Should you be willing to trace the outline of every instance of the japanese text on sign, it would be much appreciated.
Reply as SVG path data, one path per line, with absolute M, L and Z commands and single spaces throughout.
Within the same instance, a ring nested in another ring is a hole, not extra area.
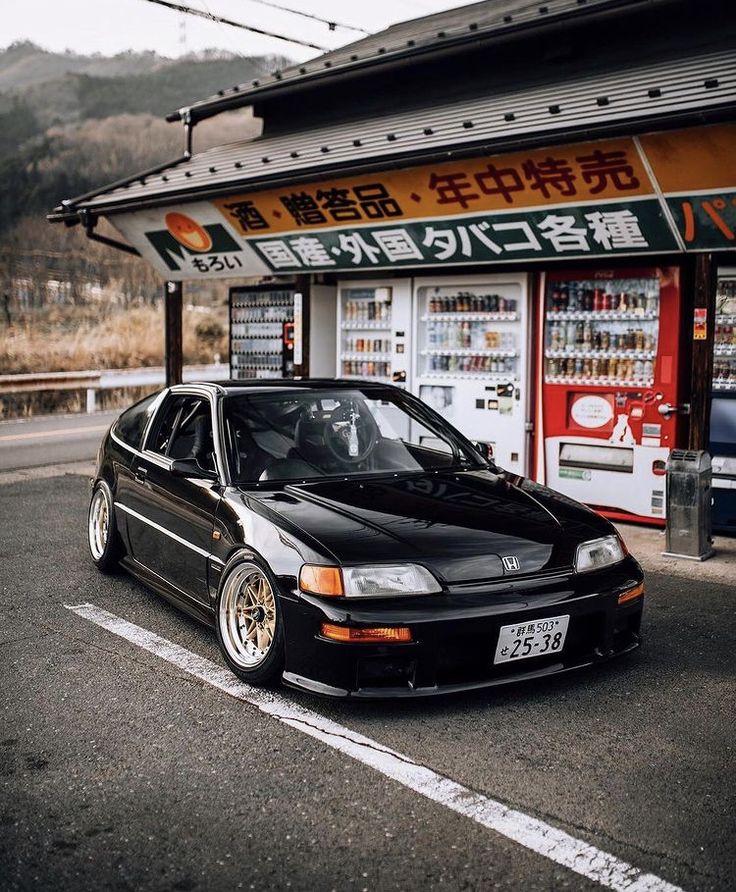
M 671 234 L 662 227 L 659 207 L 656 202 L 637 202 L 632 208 L 608 205 L 597 208 L 579 208 L 566 212 L 476 217 L 457 220 L 412 223 L 390 228 L 351 230 L 255 240 L 252 244 L 273 270 L 299 270 L 380 266 L 410 263 L 464 262 L 488 259 L 508 259 L 573 255 L 595 255 L 665 249 L 676 246 Z

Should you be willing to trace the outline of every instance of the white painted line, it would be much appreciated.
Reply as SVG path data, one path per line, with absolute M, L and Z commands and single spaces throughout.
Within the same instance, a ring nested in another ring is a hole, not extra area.
M 67 605 L 67 609 L 167 661 L 185 672 L 242 701 L 255 706 L 265 713 L 376 770 L 406 787 L 470 819 L 571 870 L 608 888 L 622 892 L 683 892 L 680 888 L 641 870 L 545 822 L 508 807 L 493 799 L 470 789 L 377 742 L 296 704 L 280 694 L 252 687 L 240 681 L 227 669 L 153 633 L 91 604 Z
M 33 432 L 18 434 L 14 434 L 0 435 L 0 441 L 34 440 L 54 437 L 59 438 L 74 436 L 78 434 L 82 434 L 95 432 L 98 433 L 106 430 L 110 425 L 96 426 L 84 426 Z

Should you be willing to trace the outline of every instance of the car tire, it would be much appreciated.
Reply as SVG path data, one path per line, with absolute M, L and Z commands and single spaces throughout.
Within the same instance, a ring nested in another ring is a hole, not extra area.
M 98 480 L 94 485 L 88 513 L 88 545 L 93 562 L 101 571 L 109 573 L 115 571 L 124 552 L 124 547 L 116 523 L 112 493 L 108 484 L 103 480 Z
M 215 612 L 215 624 L 218 643 L 225 662 L 234 674 L 247 683 L 262 686 L 274 686 L 280 681 L 284 665 L 284 640 L 283 621 L 276 582 L 270 570 L 262 563 L 253 558 L 237 562 L 225 572 L 219 588 Z

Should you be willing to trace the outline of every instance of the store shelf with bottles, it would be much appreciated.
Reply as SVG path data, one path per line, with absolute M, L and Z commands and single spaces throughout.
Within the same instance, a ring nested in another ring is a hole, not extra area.
M 436 383 L 481 380 L 489 385 L 501 383 L 508 384 L 520 384 L 520 379 L 512 372 L 508 373 L 498 372 L 492 373 L 485 370 L 465 371 L 446 371 L 430 371 L 422 373 L 417 380 L 418 385 L 427 382 Z
M 545 382 L 556 384 L 588 384 L 592 386 L 650 386 L 654 383 L 655 364 L 652 358 L 643 359 L 626 356 L 599 357 L 591 354 L 582 354 L 577 357 L 566 355 L 561 358 L 545 357 Z
M 430 348 L 419 351 L 421 356 L 441 356 L 464 357 L 474 357 L 516 358 L 518 354 L 515 350 L 491 349 L 456 348 Z
M 390 322 L 379 321 L 342 321 L 341 326 L 342 330 L 363 331 L 367 331 L 390 330 L 391 327 Z
M 439 312 L 422 315 L 419 320 L 424 323 L 443 322 L 516 322 L 519 318 L 519 313 L 513 312 Z
M 356 377 L 385 380 L 389 380 L 391 376 L 391 363 L 387 360 L 372 360 L 364 356 L 355 359 L 341 358 L 341 377 Z
M 392 357 L 390 353 L 361 352 L 357 351 L 352 352 L 349 351 L 340 353 L 340 360 L 372 361 L 379 362 L 390 362 Z
M 575 321 L 593 321 L 608 322 L 641 321 L 656 322 L 659 318 L 658 311 L 635 310 L 629 311 L 582 311 L 578 310 L 572 311 L 550 311 L 548 313 L 548 320 Z
M 656 351 L 652 350 L 601 350 L 595 349 L 589 350 L 574 348 L 565 348 L 556 350 L 545 350 L 545 358 L 552 359 L 614 359 L 653 360 L 656 358 Z
M 734 353 L 729 356 L 716 355 L 714 359 L 712 389 L 719 392 L 731 392 L 736 390 L 736 347 Z
M 545 375 L 545 383 L 591 387 L 601 387 L 621 389 L 622 388 L 649 388 L 653 386 L 654 382 L 654 378 L 640 378 L 600 377 L 595 378 L 591 377 L 572 375 L 574 376 L 560 375 Z

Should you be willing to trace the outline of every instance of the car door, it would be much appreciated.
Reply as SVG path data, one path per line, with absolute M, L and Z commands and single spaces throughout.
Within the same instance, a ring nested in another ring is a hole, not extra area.
M 217 462 L 214 446 L 213 405 L 208 395 L 176 391 L 167 396 L 152 425 L 141 453 L 135 460 L 128 507 L 128 538 L 134 559 L 198 602 L 209 605 L 207 578 L 215 514 L 221 497 L 219 483 L 210 479 L 176 477 L 170 472 L 173 459 L 193 459 L 206 471 L 217 472 Z

